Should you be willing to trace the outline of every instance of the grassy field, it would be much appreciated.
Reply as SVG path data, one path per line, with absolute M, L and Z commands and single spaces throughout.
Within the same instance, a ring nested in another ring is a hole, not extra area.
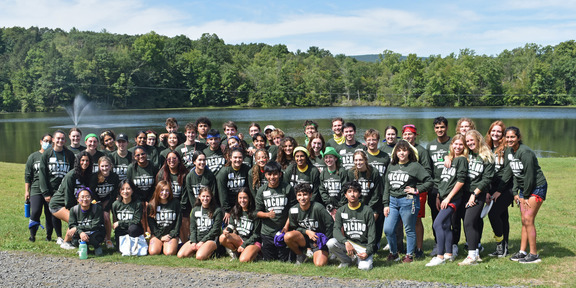
M 482 242 L 486 249 L 483 256 L 483 262 L 476 266 L 458 267 L 456 262 L 437 267 L 424 267 L 430 258 L 407 265 L 403 264 L 386 262 L 387 252 L 379 251 L 375 258 L 374 269 L 365 273 L 356 269 L 336 269 L 336 262 L 326 267 L 318 268 L 309 262 L 299 266 L 287 263 L 269 262 L 262 262 L 243 264 L 223 258 L 202 262 L 191 259 L 184 260 L 165 256 L 123 257 L 118 253 L 106 252 L 104 257 L 96 258 L 96 261 L 159 265 L 177 267 L 199 267 L 265 273 L 279 273 L 296 275 L 391 280 L 400 279 L 470 285 L 501 285 L 576 286 L 576 219 L 574 211 L 572 194 L 576 187 L 573 178 L 576 174 L 576 158 L 547 158 L 539 160 L 549 183 L 548 197 L 537 216 L 538 248 L 543 261 L 539 264 L 523 265 L 511 261 L 507 258 L 499 259 L 490 258 L 487 254 L 495 249 L 495 245 L 489 222 L 485 220 L 485 228 Z M 77 257 L 74 251 L 67 251 L 59 248 L 54 242 L 50 243 L 42 240 L 45 236 L 45 231 L 39 230 L 35 244 L 28 241 L 28 219 L 23 216 L 24 185 L 23 181 L 24 165 L 20 164 L 0 163 L 0 189 L 3 200 L 0 204 L 0 250 L 26 251 L 37 253 Z M 514 252 L 518 250 L 520 239 L 520 221 L 517 207 L 510 207 L 511 221 L 510 251 Z M 425 231 L 425 253 L 429 254 L 433 244 L 430 217 L 424 219 Z M 464 238 L 462 235 L 460 246 L 462 251 Z M 464 259 L 461 255 L 458 260 Z

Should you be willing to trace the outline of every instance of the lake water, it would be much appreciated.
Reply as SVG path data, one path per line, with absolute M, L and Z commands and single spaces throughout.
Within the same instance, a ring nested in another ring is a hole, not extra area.
M 449 121 L 449 134 L 453 135 L 457 120 L 462 117 L 468 117 L 474 120 L 479 131 L 484 134 L 494 120 L 503 120 L 506 125 L 519 127 L 523 135 L 524 142 L 542 157 L 576 157 L 576 108 L 514 108 L 506 107 L 438 108 L 357 107 L 324 107 L 320 108 L 254 109 L 205 109 L 139 110 L 90 111 L 81 117 L 78 126 L 85 136 L 90 133 L 98 134 L 104 129 L 111 129 L 117 133 L 128 133 L 132 143 L 136 132 L 140 130 L 152 129 L 159 133 L 165 132 L 164 122 L 167 117 L 174 117 L 178 120 L 182 131 L 186 123 L 202 116 L 210 117 L 214 128 L 222 130 L 222 124 L 229 120 L 235 121 L 239 127 L 240 132 L 247 135 L 249 123 L 257 121 L 262 127 L 271 124 L 282 129 L 286 134 L 295 138 L 300 144 L 304 139 L 302 123 L 307 119 L 318 121 L 321 133 L 327 138 L 331 136 L 331 119 L 338 116 L 355 123 L 358 129 L 357 134 L 360 140 L 366 128 L 374 128 L 382 132 L 387 125 L 393 125 L 400 129 L 404 124 L 416 124 L 418 131 L 418 142 L 424 145 L 435 138 L 432 121 L 436 116 L 445 116 Z M 67 130 L 75 125 L 66 112 L 61 113 L 8 113 L 0 114 L 0 161 L 8 162 L 25 163 L 28 155 L 39 148 L 39 140 L 43 134 L 58 129 Z

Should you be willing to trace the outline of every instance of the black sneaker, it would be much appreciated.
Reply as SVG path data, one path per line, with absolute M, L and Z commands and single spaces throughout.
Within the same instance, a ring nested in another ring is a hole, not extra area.
M 518 252 L 514 254 L 514 255 L 509 259 L 513 261 L 518 261 L 526 257 L 527 255 L 524 253 Z
M 415 257 L 416 259 L 420 259 L 424 258 L 424 253 L 421 249 L 417 249 L 415 252 Z
M 506 257 L 508 253 L 508 249 L 507 245 L 508 244 L 503 241 L 497 244 L 496 249 L 497 250 L 492 253 L 488 255 L 501 258 L 503 257 Z
M 541 261 L 538 254 L 533 254 L 529 253 L 529 254 L 524 257 L 524 258 L 519 260 L 518 262 L 523 264 L 527 264 L 540 263 Z
M 35 242 L 35 237 L 34 236 L 30 236 L 28 240 L 31 242 Z

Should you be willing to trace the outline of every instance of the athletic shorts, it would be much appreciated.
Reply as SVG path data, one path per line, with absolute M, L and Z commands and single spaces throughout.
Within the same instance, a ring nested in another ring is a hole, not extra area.
M 49 209 L 52 214 L 54 214 L 63 209 L 65 207 L 63 206 L 49 206 Z
M 427 192 L 419 193 L 420 207 L 417 217 L 420 218 L 425 218 L 425 210 L 427 199 Z
M 538 202 L 539 202 L 538 199 L 541 199 L 542 201 L 546 200 L 547 190 L 547 183 L 543 184 L 545 185 L 538 186 L 533 190 L 530 197 L 536 197 Z M 520 189 L 518 196 L 523 199 L 524 197 L 523 193 L 524 194 L 522 189 Z

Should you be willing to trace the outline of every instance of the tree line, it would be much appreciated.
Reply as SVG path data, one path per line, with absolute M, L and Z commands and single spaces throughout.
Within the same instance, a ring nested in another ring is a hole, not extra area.
M 549 46 L 530 44 L 494 55 L 477 55 L 473 49 L 464 49 L 446 56 L 435 55 L 420 57 L 414 54 L 404 56 L 385 49 L 375 62 L 363 62 L 341 54 L 333 55 L 327 50 L 312 46 L 306 51 L 291 52 L 283 44 L 273 45 L 258 43 L 228 45 L 216 35 L 206 33 L 194 41 L 183 35 L 168 37 L 152 32 L 142 35 L 118 35 L 106 31 L 96 32 L 73 30 L 67 32 L 60 29 L 11 27 L 0 29 L 0 111 L 50 111 L 69 105 L 78 93 L 100 105 L 111 108 L 152 108 L 222 106 L 236 105 L 254 107 L 353 105 L 428 106 L 574 105 L 576 101 L 576 42 L 572 40 Z

